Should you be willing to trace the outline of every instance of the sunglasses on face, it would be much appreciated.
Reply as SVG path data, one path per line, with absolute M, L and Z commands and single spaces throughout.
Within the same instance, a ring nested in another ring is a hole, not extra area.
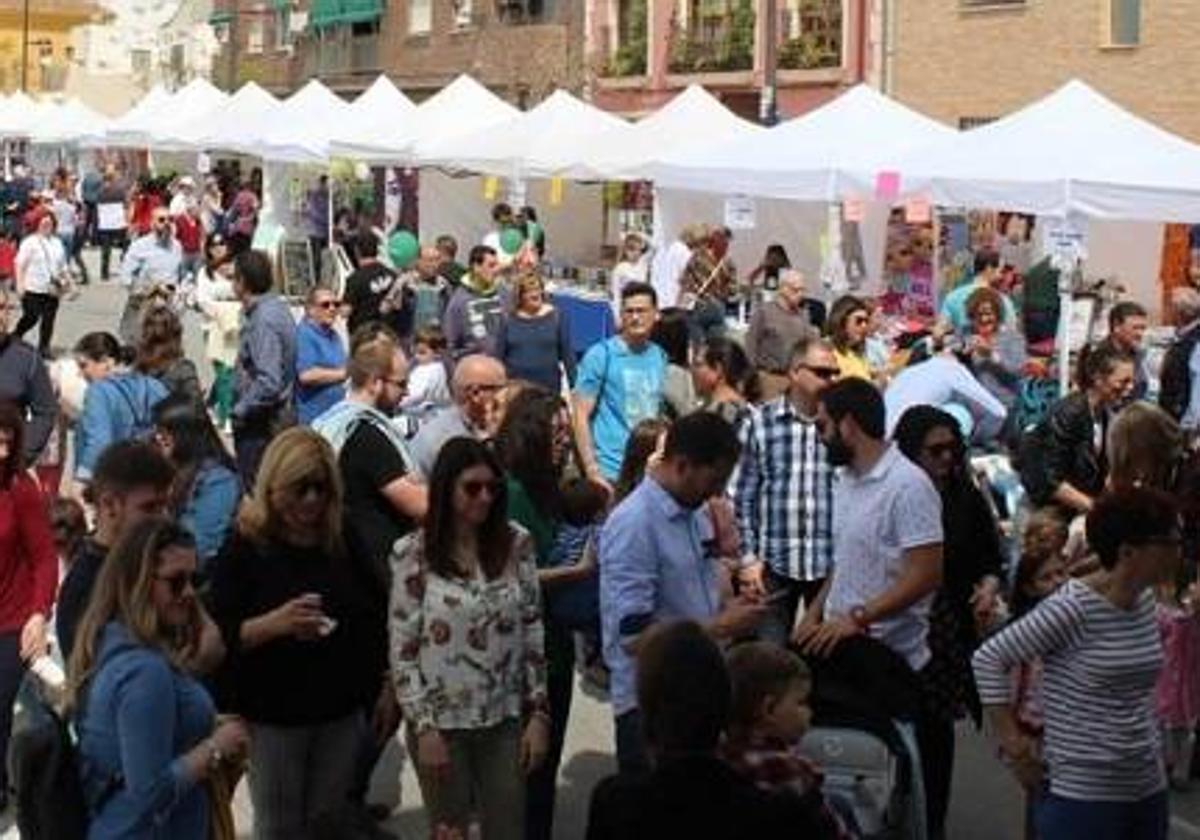
M 310 478 L 301 480 L 289 485 L 284 490 L 296 500 L 301 500 L 312 494 L 323 497 L 329 494 L 329 486 L 327 481 L 323 479 Z
M 839 375 L 840 371 L 837 367 L 824 367 L 820 366 L 804 365 L 803 368 L 811 373 L 815 376 L 823 381 L 832 381 Z
M 500 482 L 495 480 L 486 481 L 480 480 L 469 480 L 461 483 L 461 488 L 466 495 L 471 498 L 477 498 L 482 493 L 486 491 L 489 497 L 493 499 L 499 495 L 500 489 Z
M 156 225 L 164 225 L 169 223 L 169 218 L 164 216 L 153 219 L 153 223 Z
M 337 300 L 326 300 L 315 303 L 314 307 L 325 310 L 335 310 L 342 304 Z
M 193 591 L 197 591 L 201 583 L 201 577 L 199 572 L 182 572 L 171 575 L 156 574 L 155 579 L 166 584 L 172 596 L 177 598 L 183 595 L 189 585 Z

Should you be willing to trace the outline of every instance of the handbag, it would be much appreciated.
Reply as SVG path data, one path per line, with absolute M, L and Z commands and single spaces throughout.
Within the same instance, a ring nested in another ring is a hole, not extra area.
M 210 840 L 238 840 L 232 805 L 234 792 L 245 770 L 245 763 L 224 761 L 213 770 L 206 780 L 205 785 L 209 799 L 210 821 L 209 836 Z

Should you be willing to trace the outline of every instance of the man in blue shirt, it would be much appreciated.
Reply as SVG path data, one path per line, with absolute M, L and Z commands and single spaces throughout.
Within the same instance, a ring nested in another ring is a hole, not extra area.
M 658 316 L 655 290 L 648 283 L 634 282 L 626 285 L 621 292 L 621 334 L 592 346 L 585 355 L 578 369 L 573 402 L 576 440 L 588 478 L 610 488 L 618 476 L 630 432 L 639 421 L 660 416 L 667 360 L 663 350 L 649 340 Z
M 599 537 L 600 602 L 604 655 L 611 672 L 611 694 L 615 717 L 618 765 L 622 773 L 645 769 L 646 761 L 636 697 L 636 653 L 640 635 L 657 621 L 691 619 L 704 624 L 717 639 L 732 639 L 752 632 L 765 613 L 766 605 L 738 599 L 722 605 L 718 576 L 722 567 L 717 557 L 712 521 L 704 507 L 706 501 L 724 491 L 741 449 L 734 428 L 712 412 L 696 412 L 677 421 L 668 433 L 661 462 L 648 467 L 644 481 L 612 512 Z
M 332 290 L 325 286 L 316 285 L 308 293 L 306 305 L 306 314 L 297 327 L 296 386 L 297 419 L 300 424 L 308 425 L 325 411 L 345 397 L 345 389 L 347 353 L 341 337 L 334 328 L 338 315 L 340 304 Z

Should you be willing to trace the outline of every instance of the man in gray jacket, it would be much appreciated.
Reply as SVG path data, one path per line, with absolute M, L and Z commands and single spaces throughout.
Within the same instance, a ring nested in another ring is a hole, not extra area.
M 273 291 L 272 269 L 268 257 L 259 251 L 247 250 L 238 255 L 235 262 L 234 289 L 243 305 L 244 315 L 236 364 L 236 397 L 232 412 L 235 450 L 242 483 L 247 490 L 251 489 L 263 453 L 272 436 L 295 422 L 293 392 L 296 364 L 296 324 L 285 301 Z
M 44 448 L 56 421 L 58 405 L 45 363 L 33 348 L 9 332 L 10 319 L 18 305 L 15 296 L 0 285 L 0 400 L 14 403 L 27 418 L 25 434 L 25 464 L 32 464 Z

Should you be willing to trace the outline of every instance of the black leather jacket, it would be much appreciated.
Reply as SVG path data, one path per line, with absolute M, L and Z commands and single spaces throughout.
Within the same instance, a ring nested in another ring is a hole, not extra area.
M 1039 506 L 1051 503 L 1055 490 L 1065 481 L 1087 495 L 1096 495 L 1103 489 L 1107 468 L 1102 437 L 1108 424 L 1102 419 L 1101 449 L 1095 446 L 1097 418 L 1093 414 L 1084 392 L 1078 390 L 1056 403 L 1042 421 L 1025 435 L 1020 448 L 1019 469 L 1022 482 L 1033 503 Z

